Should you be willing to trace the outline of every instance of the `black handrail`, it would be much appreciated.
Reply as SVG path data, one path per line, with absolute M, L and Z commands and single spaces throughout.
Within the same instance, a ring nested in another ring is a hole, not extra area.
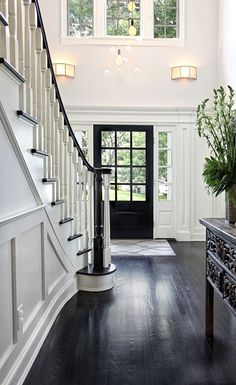
M 65 124 L 68 128 L 69 134 L 73 141 L 74 147 L 76 147 L 80 157 L 82 158 L 83 164 L 87 167 L 89 171 L 95 172 L 95 168 L 92 166 L 90 164 L 87 160 L 78 142 L 71 126 L 66 112 L 61 98 L 59 89 L 57 83 L 54 71 L 48 44 L 44 26 L 42 18 L 42 16 L 38 0 L 32 0 L 33 3 L 35 3 L 37 14 L 37 21 L 38 27 L 40 27 L 42 32 L 43 40 L 43 48 L 46 50 L 47 54 L 48 62 L 48 67 L 51 71 L 52 77 L 52 83 L 54 84 L 56 93 L 56 97 L 59 102 L 60 110 L 62 113 L 64 117 L 64 122 Z

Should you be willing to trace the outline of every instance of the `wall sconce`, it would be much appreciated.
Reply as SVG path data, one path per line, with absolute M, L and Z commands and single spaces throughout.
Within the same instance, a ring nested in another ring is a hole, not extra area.
M 74 78 L 75 76 L 75 66 L 70 64 L 64 63 L 54 63 L 53 66 L 54 72 L 56 77 L 57 76 L 64 76 Z
M 176 66 L 171 68 L 171 78 L 172 80 L 183 79 L 189 79 L 196 80 L 197 78 L 197 67 L 187 65 L 183 65 L 181 66 Z

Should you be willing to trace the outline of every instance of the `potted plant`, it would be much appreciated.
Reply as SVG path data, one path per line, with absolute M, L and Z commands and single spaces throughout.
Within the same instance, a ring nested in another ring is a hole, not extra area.
M 225 191 L 226 195 L 226 219 L 231 223 L 235 224 L 236 220 L 236 116 L 235 93 L 232 87 L 228 86 L 228 93 L 221 87 L 214 91 L 213 106 L 209 111 L 207 108 L 208 99 L 204 100 L 197 108 L 197 127 L 199 136 L 205 138 L 211 153 L 205 160 L 203 175 L 204 181 L 207 187 L 208 191 L 213 193 L 217 196 Z

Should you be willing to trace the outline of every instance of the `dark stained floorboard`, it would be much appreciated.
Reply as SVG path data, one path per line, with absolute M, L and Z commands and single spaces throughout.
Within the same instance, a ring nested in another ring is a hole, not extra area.
M 100 293 L 90 293 L 80 292 L 69 301 L 58 316 L 24 384 L 25 385 L 227 385 L 236 385 L 236 318 L 215 294 L 215 339 L 212 346 L 207 343 L 204 336 L 205 267 L 204 244 L 196 242 L 190 243 L 172 243 L 172 245 L 178 257 L 117 257 L 112 260 L 119 266 L 116 275 L 116 287 L 111 291 Z

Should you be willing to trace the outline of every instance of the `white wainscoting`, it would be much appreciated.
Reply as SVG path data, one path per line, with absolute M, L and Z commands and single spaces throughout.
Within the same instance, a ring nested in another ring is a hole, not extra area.
M 174 161 L 173 168 L 173 201 L 164 203 L 158 201 L 157 176 L 157 142 L 155 139 L 154 153 L 154 237 L 159 238 L 175 238 L 180 241 L 201 241 L 205 239 L 205 230 L 199 223 L 199 217 L 224 217 L 224 211 L 223 196 L 217 199 L 214 198 L 206 192 L 202 177 L 202 171 L 204 162 L 204 158 L 208 155 L 208 151 L 205 141 L 199 138 L 195 127 L 196 115 L 196 108 L 144 108 L 100 107 L 72 107 L 68 106 L 67 111 L 74 130 L 86 130 L 90 136 L 90 159 L 92 159 L 93 151 L 93 124 L 135 124 L 139 125 L 146 124 L 153 125 L 155 136 L 159 130 L 170 130 L 173 134 L 173 157 Z
M 55 318 L 62 307 L 77 290 L 77 285 L 73 267 L 60 245 L 49 222 L 44 206 L 43 206 L 0 222 L 0 299 L 1 317 L 0 340 L 0 385 L 21 385 L 37 354 Z

